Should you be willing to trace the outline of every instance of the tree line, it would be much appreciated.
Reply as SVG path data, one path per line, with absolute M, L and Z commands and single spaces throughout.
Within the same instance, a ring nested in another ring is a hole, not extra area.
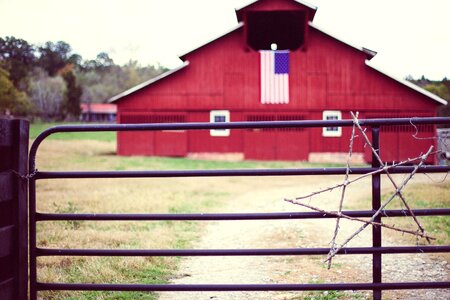
M 423 74 L 419 79 L 415 79 L 411 76 L 407 76 L 405 79 L 419 86 L 440 97 L 443 99 L 448 101 L 448 104 L 445 106 L 440 106 L 438 109 L 438 116 L 446 117 L 450 116 L 450 81 L 446 76 L 440 81 L 435 81 L 427 79 Z
M 79 54 L 75 53 L 69 44 L 63 41 L 53 42 L 49 41 L 41 45 L 34 45 L 23 39 L 12 37 L 0 38 L 0 115 L 24 116 L 33 119 L 38 118 L 46 121 L 55 120 L 75 120 L 79 118 L 80 112 L 80 103 L 102 103 L 111 97 L 127 89 L 158 75 L 168 69 L 158 65 L 141 66 L 137 61 L 130 60 L 127 64 L 121 66 L 114 63 L 113 59 L 105 52 L 100 52 L 95 59 L 84 60 Z
M 69 44 L 63 41 L 53 42 L 49 41 L 41 45 L 33 45 L 23 39 L 12 37 L 0 38 L 0 115 L 25 116 L 32 119 L 37 118 L 44 120 L 51 120 L 78 119 L 80 112 L 80 103 L 102 103 L 111 97 L 121 92 L 158 75 L 168 69 L 158 65 L 141 66 L 137 61 L 130 60 L 127 64 L 121 66 L 114 63 L 113 59 L 105 52 L 100 52 L 95 59 L 84 60 L 79 54 L 75 53 Z M 431 81 L 424 76 L 415 80 L 411 75 L 405 78 L 415 84 L 422 87 L 446 100 L 450 100 L 450 81 L 446 77 L 441 81 Z M 450 116 L 450 105 L 438 108 L 438 116 Z

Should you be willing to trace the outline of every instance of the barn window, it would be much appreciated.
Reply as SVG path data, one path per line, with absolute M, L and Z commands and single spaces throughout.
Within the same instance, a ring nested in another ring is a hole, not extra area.
M 213 123 L 217 123 L 230 122 L 230 112 L 226 110 L 214 110 L 210 112 L 210 122 Z M 228 129 L 214 129 L 210 130 L 210 135 L 213 136 L 229 136 L 230 134 L 230 130 Z
M 276 45 L 277 50 L 295 50 L 300 48 L 304 43 L 305 33 L 306 15 L 304 11 L 254 11 L 247 14 L 247 42 L 249 46 L 255 50 L 271 50 Z
M 342 136 L 342 128 L 340 127 L 336 127 L 332 126 L 334 127 L 323 127 L 322 134 L 322 136 L 327 137 L 338 137 Z M 323 120 L 340 120 L 342 119 L 342 115 L 341 111 L 337 111 L 327 110 L 328 111 L 323 111 Z

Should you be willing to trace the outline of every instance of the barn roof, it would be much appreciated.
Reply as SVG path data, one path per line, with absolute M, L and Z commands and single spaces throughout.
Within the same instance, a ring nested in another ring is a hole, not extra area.
M 366 65 L 384 75 L 420 93 L 424 95 L 441 104 L 446 105 L 447 101 L 432 93 L 410 82 L 406 80 L 392 75 L 386 72 L 378 67 L 373 66 L 371 62 L 367 59 L 365 62 Z
M 328 35 L 330 37 L 355 49 L 365 53 L 369 59 L 373 58 L 377 53 L 376 51 L 371 50 L 367 48 L 361 47 L 347 41 L 345 41 L 342 39 L 333 34 L 330 33 L 322 28 L 311 22 L 309 22 L 309 26 L 319 31 L 324 34 Z
M 365 53 L 367 58 L 366 65 L 382 74 L 431 99 L 440 104 L 446 105 L 447 101 L 432 93 L 408 81 L 388 74 L 387 72 L 383 71 L 378 67 L 372 65 L 369 60 L 375 56 L 378 52 L 363 47 L 357 46 L 344 40 L 339 38 L 309 21 L 309 26 L 330 37 L 355 49 Z M 113 97 L 108 100 L 109 103 L 115 102 L 126 96 L 155 83 L 164 78 L 168 77 L 189 65 L 189 61 L 185 60 L 183 64 L 177 67 L 149 80 L 127 90 Z M 208 41 L 193 49 L 179 56 L 183 61 L 187 55 L 196 51 L 213 42 L 243 27 L 243 22 L 240 22 L 238 25 L 221 35 Z M 304 5 L 308 5 L 305 1 L 295 1 Z M 253 2 L 243 7 L 244 8 L 258 1 L 251 1 Z M 313 5 L 312 8 L 316 9 Z
M 317 10 L 317 7 L 305 1 L 299 0 L 295 0 L 293 1 L 308 7 L 314 10 Z M 243 9 L 259 1 L 260 0 L 250 0 L 252 1 L 247 1 L 249 2 L 239 7 L 235 8 L 236 11 L 242 10 Z
M 184 61 L 183 64 L 175 68 L 161 74 L 149 80 L 135 86 L 119 94 L 114 96 L 106 101 L 110 103 L 111 103 L 121 99 L 122 98 L 137 91 L 154 83 L 164 78 L 169 76 L 178 71 L 188 66 L 189 65 L 189 61 Z
M 373 69 L 386 76 L 408 87 L 441 104 L 447 105 L 447 101 L 432 93 L 406 80 L 399 78 L 395 76 L 391 75 L 378 67 L 375 67 L 369 60 L 374 57 L 378 52 L 363 47 L 357 46 L 333 35 L 319 27 L 311 22 L 308 22 L 310 26 L 323 33 L 338 41 L 365 53 L 368 59 L 365 62 L 365 64 Z
M 87 112 L 94 113 L 102 113 L 107 114 L 105 113 L 113 114 L 117 113 L 117 107 L 115 104 L 99 103 L 81 103 L 80 106 L 82 113 L 89 113 Z
M 229 34 L 243 27 L 244 25 L 244 23 L 243 22 L 239 22 L 238 25 L 237 25 L 224 33 L 202 44 L 182 54 L 178 55 L 180 59 L 184 60 L 185 56 L 207 45 Z

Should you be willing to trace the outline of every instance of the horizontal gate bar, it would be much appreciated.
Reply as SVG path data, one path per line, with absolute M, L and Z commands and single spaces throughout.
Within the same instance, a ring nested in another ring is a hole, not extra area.
M 278 213 L 243 213 L 205 214 L 201 213 L 195 214 L 99 214 L 95 213 L 89 214 L 71 214 L 39 213 L 36 214 L 36 221 L 209 221 L 232 220 L 267 220 L 304 219 L 327 218 L 337 218 L 332 214 L 326 214 L 319 212 L 280 212 Z M 450 208 L 447 209 L 444 208 L 440 209 L 416 209 L 411 211 L 417 216 L 443 216 L 450 215 Z M 352 217 L 372 217 L 375 212 L 374 210 L 364 210 L 362 211 L 342 211 L 343 214 Z M 384 210 L 381 215 L 385 217 L 402 217 L 411 215 L 409 211 L 405 210 Z
M 241 284 L 234 285 L 232 284 L 208 284 L 177 285 L 161 284 L 154 285 L 136 284 L 77 284 L 55 283 L 44 283 L 36 282 L 37 289 L 41 291 L 46 290 L 66 290 L 89 291 L 179 291 L 237 291 L 301 291 L 324 290 L 370 290 L 377 289 L 388 290 L 411 289 L 439 289 L 450 288 L 450 281 L 443 282 L 409 282 L 387 283 L 345 283 L 317 284 Z
M 190 250 L 178 249 L 173 250 L 171 249 L 148 250 L 130 249 L 58 249 L 36 248 L 36 256 L 249 256 L 294 255 L 324 255 L 329 253 L 330 248 L 300 248 L 278 249 L 188 249 Z M 395 246 L 390 247 L 363 247 L 343 248 L 337 253 L 341 255 L 358 254 L 371 254 L 375 253 L 388 254 L 423 253 L 435 253 L 450 252 L 450 246 Z
M 44 172 L 40 171 L 35 174 L 35 179 L 72 179 L 76 178 L 80 179 L 95 178 L 157 178 L 180 177 L 208 177 L 263 176 L 289 176 L 312 175 L 341 175 L 346 173 L 346 168 L 308 168 L 304 169 L 247 169 L 225 170 L 178 170 L 156 171 L 104 171 L 52 172 Z M 416 173 L 443 173 L 450 172 L 450 166 L 423 166 L 418 169 Z M 415 167 L 411 166 L 403 166 L 401 167 L 394 167 L 389 169 L 389 173 L 394 174 L 402 174 L 411 173 Z M 351 168 L 351 174 L 360 175 L 379 170 L 379 168 L 364 167 L 360 168 Z
M 81 125 L 60 125 L 46 129 L 38 137 L 40 140 L 51 134 L 59 132 L 85 132 L 108 131 L 131 131 L 154 130 L 184 130 L 207 129 L 236 129 L 259 128 L 289 128 L 296 127 L 300 128 L 317 127 L 330 127 L 332 126 L 347 127 L 354 125 L 352 120 L 300 120 L 298 121 L 267 121 L 245 122 L 212 123 L 202 122 L 180 123 L 163 123 L 119 124 L 103 124 Z M 361 126 L 400 125 L 436 124 L 450 124 L 450 118 L 442 117 L 429 117 L 427 118 L 396 118 L 362 119 L 358 121 Z

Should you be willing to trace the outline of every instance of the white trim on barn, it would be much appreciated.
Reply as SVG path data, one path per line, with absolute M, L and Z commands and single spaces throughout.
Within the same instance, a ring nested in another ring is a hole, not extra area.
M 382 70 L 378 67 L 374 66 L 369 60 L 365 60 L 365 64 L 371 68 L 392 79 L 416 91 L 424 95 L 441 104 L 446 105 L 447 105 L 447 101 L 432 93 L 408 81 L 389 74 Z
M 342 127 L 332 126 L 334 127 L 323 127 L 322 130 L 322 136 L 325 137 L 341 137 L 342 135 Z M 342 120 L 342 112 L 338 110 L 327 110 L 323 111 L 322 119 L 325 120 L 331 121 Z
M 239 22 L 237 26 L 235 26 L 229 30 L 219 36 L 215 37 L 212 39 L 188 51 L 186 51 L 182 54 L 177 56 L 181 59 L 188 54 L 197 50 L 198 49 L 203 47 L 231 33 L 243 27 L 244 25 L 244 23 L 243 22 Z
M 301 0 L 293 0 L 296 2 L 310 8 L 314 10 L 317 10 L 317 6 L 315 6 L 305 1 Z M 254 1 L 250 1 L 246 4 L 240 6 L 240 7 L 234 9 L 237 11 L 238 11 L 257 2 L 260 0 L 252 0 Z
M 175 68 L 161 74 L 149 80 L 135 86 L 119 94 L 114 96 L 107 100 L 108 104 L 116 101 L 123 97 L 124 97 L 134 92 L 152 84 L 164 78 L 169 76 L 178 71 L 188 66 L 189 65 L 189 61 L 184 61 L 183 64 Z
M 230 111 L 226 110 L 214 110 L 210 111 L 210 123 L 230 122 Z M 210 131 L 210 135 L 213 136 L 217 137 L 218 136 L 222 137 L 226 137 L 230 135 L 230 129 L 211 129 Z
M 377 52 L 367 48 L 361 47 L 343 40 L 343 39 L 340 38 L 323 29 L 312 22 L 310 20 L 309 25 L 309 26 L 331 37 L 332 38 L 345 44 L 360 51 L 365 53 L 370 56 L 370 58 L 374 57 L 377 53 Z
M 432 93 L 406 80 L 399 78 L 395 76 L 391 75 L 378 67 L 376 67 L 371 63 L 370 59 L 365 60 L 365 64 L 373 69 L 390 78 L 416 91 L 441 104 L 446 105 L 447 101 Z M 365 53 L 371 57 L 371 58 L 375 56 L 377 52 L 366 48 L 357 46 L 353 44 L 347 42 L 337 37 L 322 29 L 316 25 L 309 21 L 309 25 L 319 31 L 347 45 Z

